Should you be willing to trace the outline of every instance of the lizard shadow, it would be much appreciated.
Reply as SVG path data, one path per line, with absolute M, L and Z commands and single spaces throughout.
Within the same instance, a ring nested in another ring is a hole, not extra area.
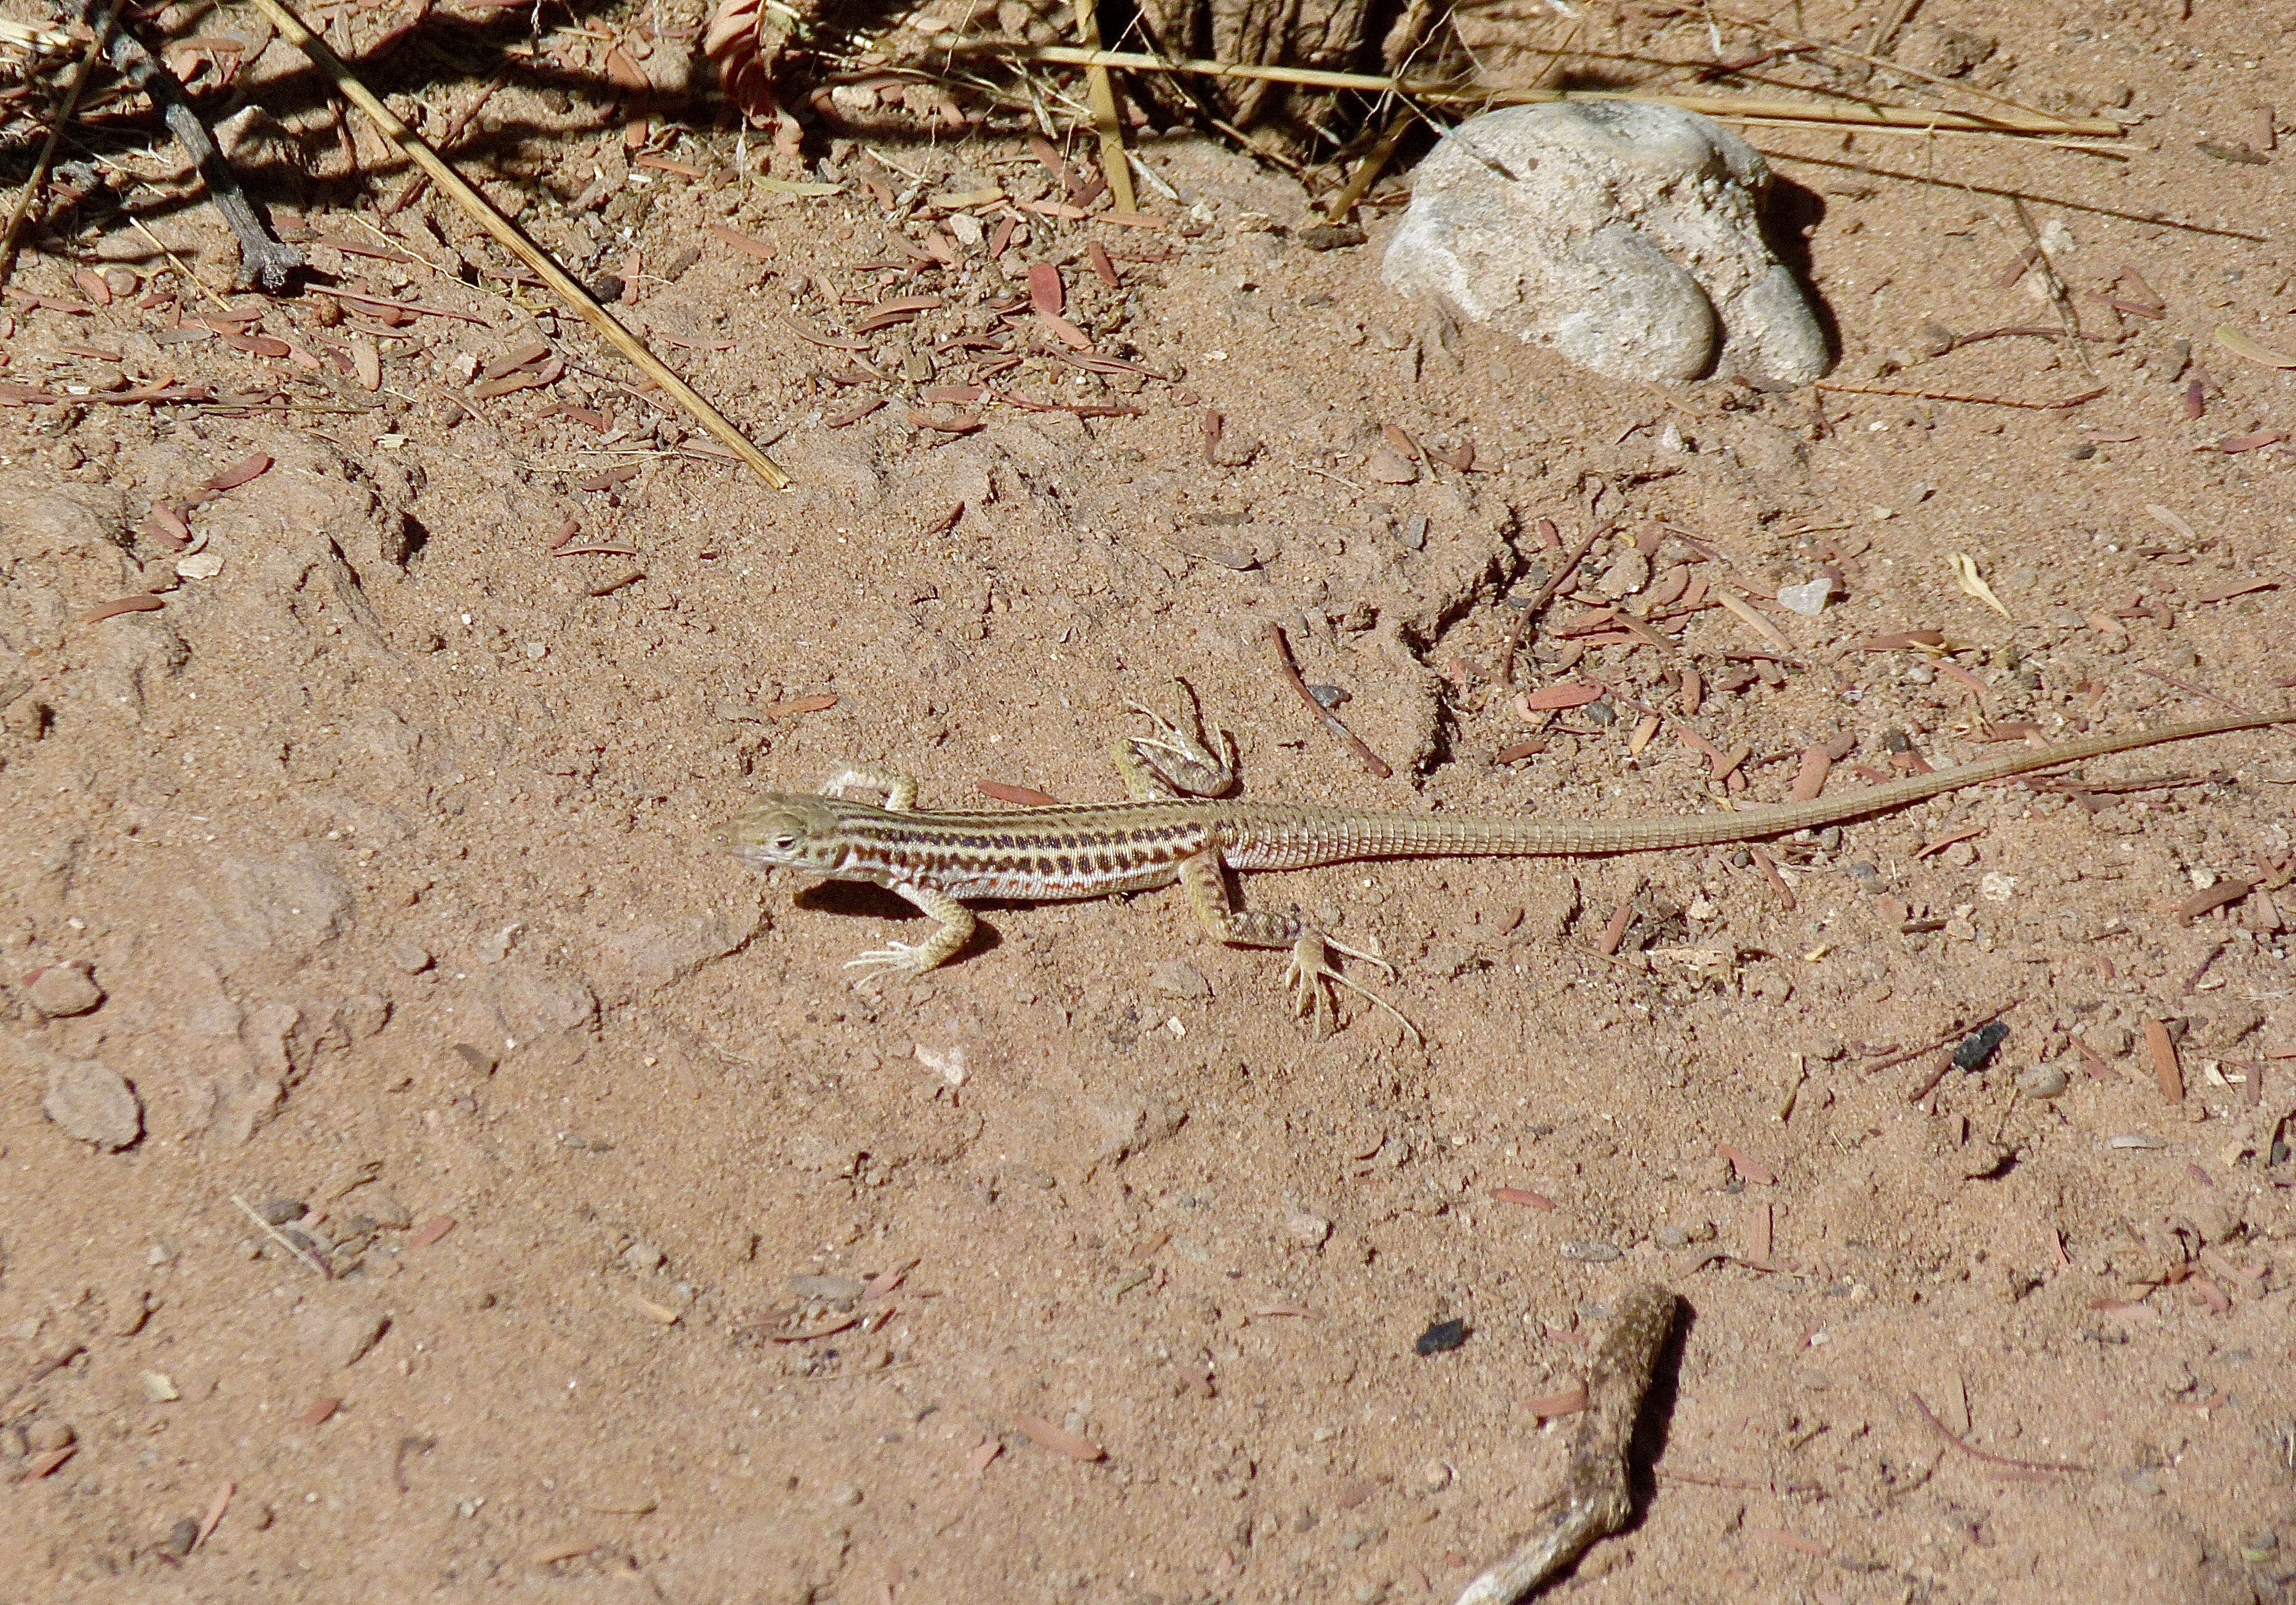
M 889 889 L 866 882 L 825 880 L 802 889 L 791 899 L 795 906 L 846 916 L 868 917 L 894 921 L 914 922 L 925 919 L 921 910 Z M 984 921 L 976 925 L 974 935 L 964 946 L 959 960 L 969 959 L 998 949 L 1004 941 L 1000 932 Z M 967 905 L 976 909 L 1028 909 L 1037 905 L 1027 900 L 988 899 Z

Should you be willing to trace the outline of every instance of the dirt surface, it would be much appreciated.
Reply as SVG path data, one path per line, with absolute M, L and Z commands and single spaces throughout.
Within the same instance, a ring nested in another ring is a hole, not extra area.
M 319 271 L 368 301 L 225 296 L 230 243 L 166 145 L 120 153 L 155 245 L 115 212 L 16 271 L 0 410 L 0 1598 L 1216 1601 L 1449 1599 L 1561 1482 L 1570 1391 L 1619 1293 L 1656 1281 L 1687 1301 L 1640 1525 L 1594 1550 L 1563 1593 L 1599 1599 L 2285 1601 L 2296 1572 L 2292 747 L 2270 731 L 2092 763 L 2083 789 L 2005 786 L 1771 848 L 1588 862 L 1359 865 L 1248 884 L 1393 957 L 1424 1051 L 1357 998 L 1325 1041 L 1287 1017 L 1276 959 L 1209 942 L 1180 897 L 995 909 L 959 963 L 875 999 L 850 988 L 844 961 L 919 922 L 888 895 L 766 881 L 713 848 L 711 832 L 756 790 L 805 788 L 845 758 L 914 771 L 930 804 L 986 805 L 980 782 L 1114 798 L 1105 746 L 1184 676 L 1239 741 L 1251 795 L 1416 809 L 1623 818 L 1782 798 L 1832 743 L 1828 797 L 1910 768 L 2296 696 L 2295 451 L 2253 437 L 2296 429 L 2296 378 L 2213 342 L 2218 325 L 2296 351 L 2289 149 L 2254 109 L 2296 77 L 2285 15 L 2199 0 L 2191 7 L 1923 8 L 1997 44 L 1973 70 L 1998 94 L 2131 115 L 2120 159 L 1986 142 L 1758 131 L 1843 348 L 1835 391 L 1625 390 L 1384 294 L 1368 247 L 1314 250 L 1295 185 L 1199 138 L 1143 138 L 1155 230 L 1046 217 L 956 222 L 931 196 L 1062 197 L 1002 116 L 965 138 L 869 136 L 908 176 L 840 144 L 824 196 L 732 176 L 733 136 L 631 126 L 594 92 L 500 90 L 472 165 L 567 259 L 637 287 L 625 315 L 798 478 L 784 495 L 726 463 L 433 201 L 380 221 L 404 179 L 361 131 L 362 192 L 319 109 L 269 178 Z M 1271 622 L 1390 765 L 1383 782 L 1310 719 L 1268 657 Z M 1615 59 L 1698 56 L 1704 24 L 1595 11 L 1578 47 Z M 1499 681 L 1510 636 L 1567 550 L 1608 528 Z M 1027 305 L 1030 266 L 1050 266 L 1100 372 Z M 1840 594 L 1815 618 L 1766 600 L 1830 572 Z M 873 331 L 867 302 L 916 294 L 947 304 Z M 611 70 L 599 41 L 547 36 L 551 61 Z M 2007 1037 L 1974 1069 L 1946 1055 L 1997 1017 Z M 1576 685 L 1602 700 L 1549 715 L 1516 698 Z M 1868 23 L 1817 8 L 1808 31 L 1857 39 Z M 467 82 L 433 94 L 434 131 L 472 103 Z M 275 44 L 248 81 L 297 80 Z

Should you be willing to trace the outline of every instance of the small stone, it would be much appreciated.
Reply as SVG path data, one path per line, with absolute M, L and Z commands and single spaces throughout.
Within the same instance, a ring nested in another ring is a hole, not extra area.
M 651 1273 L 660 1269 L 667 1262 L 667 1254 L 657 1247 L 642 1239 L 629 1244 L 621 1254 L 621 1261 L 627 1268 L 640 1274 Z
M 1563 1257 L 1584 1263 L 1611 1263 L 1622 1257 L 1622 1251 L 1615 1244 L 1600 1241 L 1573 1241 L 1564 1242 L 1560 1251 Z
M 1149 985 L 1151 990 L 1166 996 L 1200 1000 L 1210 997 L 1210 988 L 1207 980 L 1194 966 L 1180 961 L 1168 961 L 1154 965 L 1150 971 Z
M 1424 514 L 1415 514 L 1405 520 L 1397 535 L 1398 542 L 1406 549 L 1416 552 L 1425 549 L 1430 524 L 1430 519 Z
M 381 1230 L 403 1231 L 409 1229 L 413 1224 L 411 1212 L 391 1194 L 377 1191 L 368 1191 L 361 1195 L 359 1208 Z
M 1689 1234 L 1678 1226 L 1669 1224 L 1658 1227 L 1652 1233 L 1652 1240 L 1662 1250 L 1679 1251 L 1687 1249 L 1690 1244 Z
M 45 1418 L 32 1423 L 26 1429 L 25 1436 L 29 1452 L 35 1454 L 46 1454 L 70 1446 L 77 1440 L 75 1431 L 68 1422 L 52 1418 Z
M 2018 1090 L 2024 1096 L 2038 1100 L 2054 1099 L 2063 1093 L 2069 1084 L 2069 1076 L 2059 1064 L 2045 1063 L 2031 1066 L 2021 1070 L 2015 1078 Z
M 68 1018 L 90 1012 L 103 1002 L 106 995 L 92 978 L 92 966 L 87 961 L 73 961 L 46 966 L 29 978 L 26 996 L 42 1013 L 52 1018 Z
M 379 1312 L 358 1312 L 344 1315 L 328 1327 L 324 1352 L 327 1363 L 340 1369 L 354 1364 L 372 1350 L 388 1328 L 388 1319 Z
M 269 1225 L 283 1226 L 300 1220 L 308 1213 L 308 1206 L 301 1200 L 282 1197 L 275 1197 L 265 1201 L 258 1209 L 258 1216 Z
M 142 1134 L 142 1108 L 133 1086 L 117 1072 L 97 1060 L 51 1060 L 47 1090 L 41 1107 L 48 1118 L 70 1135 L 110 1152 L 135 1144 Z
M 1811 618 L 1819 616 L 1833 594 L 1834 583 L 1830 576 L 1821 576 L 1802 584 L 1781 587 L 1776 594 L 1776 599 L 1783 607 L 1798 615 Z
M 1285 1225 L 1286 1235 L 1292 1241 L 1308 1249 L 1320 1249 L 1332 1236 L 1332 1225 L 1329 1220 L 1311 1213 L 1302 1211 L 1290 1216 Z
M 1366 460 L 1365 473 L 1374 481 L 1383 484 L 1403 485 L 1415 482 L 1420 476 L 1417 465 L 1391 446 L 1382 445 L 1374 448 Z
M 149 1317 L 151 1304 L 149 1290 L 138 1282 L 127 1282 L 107 1290 L 105 1299 L 105 1330 L 108 1335 L 123 1338 L 133 1336 L 141 1330 Z
M 1439 1461 L 1430 1461 L 1420 1470 L 1419 1483 L 1423 1489 L 1431 1493 L 1439 1491 L 1449 1485 L 1454 1476 L 1452 1467 Z
M 178 1557 L 187 1555 L 197 1541 L 201 1525 L 195 1518 L 184 1517 L 175 1522 L 164 1542 L 164 1546 L 168 1552 Z
M 831 1503 L 843 1507 L 857 1506 L 863 1502 L 863 1494 L 859 1489 L 849 1483 L 840 1483 L 833 1486 L 830 1492 Z
M 1309 225 L 1295 231 L 1293 237 L 1308 250 L 1320 252 L 1360 246 L 1365 242 L 1367 235 L 1360 226 L 1350 224 L 1325 224 Z
M 1455 1350 L 1464 1346 L 1468 1335 L 1468 1329 L 1464 1320 L 1453 1319 L 1431 1323 L 1414 1342 L 1414 1352 L 1423 1357 Z
M 410 975 L 418 974 L 430 968 L 434 962 L 432 955 L 420 945 L 409 942 L 396 945 L 390 951 L 390 962 L 402 972 Z
M 1640 591 L 1648 585 L 1651 575 L 1650 561 L 1637 547 L 1630 546 L 1610 565 L 1596 582 L 1595 588 L 1602 595 L 1616 601 Z

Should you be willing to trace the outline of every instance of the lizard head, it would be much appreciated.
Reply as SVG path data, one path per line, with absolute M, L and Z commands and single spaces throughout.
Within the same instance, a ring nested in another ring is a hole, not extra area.
M 767 794 L 757 798 L 717 833 L 718 842 L 753 868 L 789 867 L 808 873 L 835 876 L 845 856 L 836 799 L 805 794 Z

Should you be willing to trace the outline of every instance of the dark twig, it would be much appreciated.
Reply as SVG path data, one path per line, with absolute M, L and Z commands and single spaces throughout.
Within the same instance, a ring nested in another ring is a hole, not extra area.
M 2032 401 L 2000 397 L 1980 396 L 1890 388 L 1859 386 L 1821 381 L 1812 388 L 1821 392 L 1889 397 L 2032 410 L 2066 410 L 2089 402 L 2106 393 L 2103 387 L 2060 400 Z
M 454 121 L 436 144 L 442 152 L 452 151 L 507 78 L 509 70 L 505 66 L 483 84 L 474 100 Z M 380 216 L 387 220 L 412 205 L 430 188 L 430 179 L 427 172 L 418 171 L 397 197 L 381 209 Z
M 2060 1475 L 2090 1474 L 2092 1468 L 2069 1463 L 2031 1462 L 2000 1455 L 1972 1446 L 1946 1426 L 1918 1395 L 1909 1395 L 1923 1417 L 1936 1432 L 1961 1452 L 1984 1462 L 2022 1472 Z
M 1993 1010 L 1964 1023 L 1933 1042 L 1913 1049 L 1893 1052 L 1864 1069 L 1866 1074 L 1872 1075 L 1909 1061 L 1938 1049 L 1952 1046 L 1973 1031 L 2001 1018 L 2023 1001 L 2021 996 L 2013 998 Z
M 1279 667 L 1303 702 L 1316 714 L 1325 727 L 1350 747 L 1376 777 L 1391 778 L 1392 768 L 1349 730 L 1332 710 L 1316 699 L 1307 685 L 1281 626 L 1270 620 L 1267 629 Z
M 1594 544 L 1614 527 L 1608 521 L 1595 527 L 1556 569 L 1529 604 L 1523 609 L 1511 631 L 1501 661 L 1499 679 L 1502 685 L 1513 685 L 1514 659 L 1538 616 L 1571 579 Z
M 241 261 L 233 283 L 237 290 L 257 285 L 275 293 L 286 289 L 294 272 L 307 265 L 304 252 L 276 239 L 262 212 L 243 190 L 237 175 L 192 106 L 184 85 L 157 59 L 123 21 L 113 32 L 106 51 L 113 67 L 131 87 L 145 94 L 160 112 L 167 127 L 193 161 L 212 201 L 238 240 Z M 93 0 L 66 0 L 66 14 L 86 22 Z
M 100 20 L 90 24 L 93 33 L 86 54 L 56 112 L 39 154 L 0 240 L 0 288 L 4 288 L 17 259 L 21 231 L 30 209 L 45 191 L 48 175 L 63 131 L 72 119 L 102 54 L 106 36 L 113 25 L 119 0 L 107 0 Z

